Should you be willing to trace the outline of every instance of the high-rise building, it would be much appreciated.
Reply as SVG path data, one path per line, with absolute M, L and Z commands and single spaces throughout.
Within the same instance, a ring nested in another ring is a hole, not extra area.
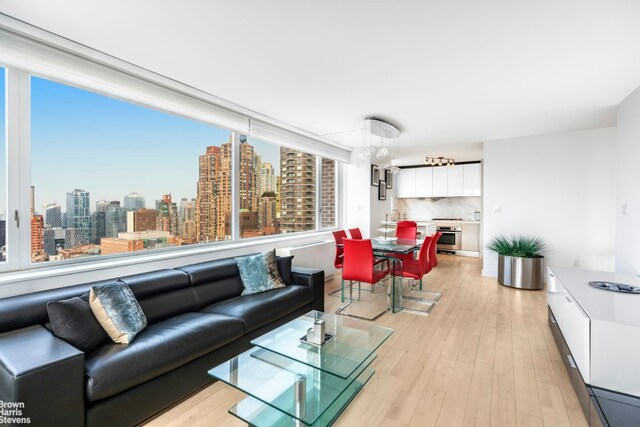
M 154 209 L 147 209 L 143 208 L 133 212 L 127 212 L 127 232 L 131 232 L 150 231 L 156 230 L 157 224 L 158 215 L 158 211 Z
M 258 177 L 257 173 L 260 169 L 260 157 L 254 154 L 254 147 L 247 143 L 245 138 L 244 142 L 240 141 L 240 158 L 239 181 L 239 192 L 240 200 L 239 209 L 245 209 L 249 212 L 257 212 L 258 196 Z
M 67 193 L 66 220 L 66 225 L 67 229 L 75 229 L 79 230 L 79 245 L 85 244 L 89 242 L 91 237 L 91 226 L 90 203 L 90 193 L 81 189 L 75 189 L 74 191 Z M 70 242 L 68 239 L 66 242 L 66 248 L 69 248 L 73 246 L 68 246 Z M 71 241 L 75 242 L 78 241 L 74 239 Z
M 282 176 L 277 174 L 276 179 L 276 217 L 279 218 L 281 217 L 281 188 Z
M 168 231 L 171 235 L 176 236 L 178 235 L 178 212 L 176 203 L 172 201 L 171 194 L 164 194 L 161 200 L 157 200 L 156 203 L 157 217 L 156 230 L 163 231 Z
M 260 197 L 265 193 L 276 193 L 276 177 L 275 170 L 272 164 L 268 162 L 263 162 L 260 167 Z
M 49 256 L 54 256 L 58 254 L 58 249 L 63 249 L 65 245 L 65 230 L 61 228 L 45 228 L 44 233 L 44 249 L 45 253 Z
M 206 148 L 206 153 L 199 156 L 199 177 L 197 185 L 196 212 L 196 230 L 197 240 L 201 242 L 218 240 L 224 238 L 225 224 L 225 217 L 221 214 L 221 210 L 227 207 L 223 200 L 224 196 L 222 167 L 222 147 L 210 146 Z M 229 196 L 228 207 L 230 213 L 230 198 Z M 228 179 L 230 188 L 230 173 Z
M 196 236 L 195 218 L 196 208 L 196 199 L 189 200 L 186 198 L 182 198 L 180 202 L 179 215 L 179 234 L 181 238 L 189 242 L 195 242 Z
M 277 209 L 276 194 L 273 192 L 264 192 L 260 198 L 259 211 L 259 225 L 261 228 L 268 227 L 275 227 L 277 220 Z
M 91 242 L 96 244 L 100 244 L 101 238 L 106 237 L 106 232 L 107 228 L 106 221 L 106 214 L 108 210 L 110 201 L 102 199 L 96 202 L 95 212 L 92 215 L 92 225 Z
M 71 249 L 85 244 L 83 241 L 85 234 L 85 230 L 78 228 L 64 228 L 65 234 L 65 238 L 64 249 Z
M 280 194 L 281 210 L 281 229 L 285 232 L 293 232 L 311 230 L 315 229 L 316 199 L 316 177 L 315 156 L 281 146 L 280 150 L 281 170 L 281 190 Z
M 129 194 L 124 197 L 124 208 L 128 211 L 134 211 L 145 208 L 145 198 L 141 195 L 134 192 Z
M 44 217 L 41 215 L 34 215 L 31 219 L 31 253 L 32 257 L 42 255 L 44 254 Z
M 127 212 L 125 208 L 121 207 L 119 201 L 110 201 L 105 212 L 105 237 L 117 237 L 119 232 L 125 232 L 127 227 Z
M 330 227 L 335 226 L 336 222 L 336 161 L 323 158 L 321 162 L 322 166 L 322 170 L 320 180 L 321 190 L 320 188 L 321 196 L 321 214 L 320 223 L 321 227 Z
M 62 214 L 61 205 L 55 204 L 50 204 L 45 206 L 45 226 L 53 228 L 58 228 L 62 227 Z

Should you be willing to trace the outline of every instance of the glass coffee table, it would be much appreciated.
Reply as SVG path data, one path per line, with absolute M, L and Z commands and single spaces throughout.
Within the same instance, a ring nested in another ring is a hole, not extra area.
M 316 311 L 312 311 L 281 326 L 251 342 L 255 347 L 210 370 L 208 374 L 246 393 L 247 397 L 229 409 L 230 413 L 251 425 L 260 426 L 327 426 L 333 423 L 375 372 L 369 366 L 375 358 L 375 350 L 393 333 L 392 329 L 361 320 Z M 300 341 L 316 320 L 325 320 L 325 333 L 334 337 L 319 348 Z

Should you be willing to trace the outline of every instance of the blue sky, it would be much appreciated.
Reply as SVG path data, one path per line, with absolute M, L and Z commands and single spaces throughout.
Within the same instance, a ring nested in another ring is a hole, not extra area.
M 95 210 L 95 201 L 102 199 L 123 201 L 124 195 L 137 191 L 146 198 L 147 207 L 154 207 L 154 201 L 161 198 L 162 194 L 171 193 L 175 202 L 183 197 L 195 198 L 198 173 L 198 157 L 208 145 L 219 145 L 229 140 L 230 131 L 168 114 L 46 80 L 33 77 L 31 86 L 32 168 L 32 182 L 36 190 L 36 211 L 42 211 L 42 204 L 56 202 L 65 210 L 66 193 L 78 187 L 91 193 L 91 210 Z M 279 150 L 277 146 L 257 141 L 250 141 L 264 161 L 272 162 L 279 172 Z

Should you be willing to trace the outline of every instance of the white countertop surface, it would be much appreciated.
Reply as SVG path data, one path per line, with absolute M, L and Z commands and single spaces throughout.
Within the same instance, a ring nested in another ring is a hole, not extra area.
M 426 220 L 414 219 L 415 222 L 420 225 L 421 224 L 429 224 L 450 223 L 455 223 L 462 224 L 460 223 L 476 224 L 480 224 L 480 221 L 468 220 Z
M 640 294 L 628 294 L 603 290 L 594 287 L 588 284 L 589 281 L 607 281 L 640 286 L 640 277 L 626 273 L 603 272 L 570 268 L 562 268 L 552 267 L 551 270 L 579 304 L 585 313 L 593 320 L 606 321 L 631 326 L 640 327 Z

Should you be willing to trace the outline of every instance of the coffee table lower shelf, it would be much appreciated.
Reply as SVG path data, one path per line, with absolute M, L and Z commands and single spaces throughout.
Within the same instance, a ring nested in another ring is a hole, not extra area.
M 309 424 L 303 423 L 287 414 L 252 397 L 250 395 L 229 409 L 230 413 L 251 426 L 262 427 L 288 427 L 298 425 L 306 426 Z M 331 426 L 347 407 L 363 387 L 376 372 L 372 369 L 365 369 L 347 388 L 326 410 L 311 427 L 318 427 Z

